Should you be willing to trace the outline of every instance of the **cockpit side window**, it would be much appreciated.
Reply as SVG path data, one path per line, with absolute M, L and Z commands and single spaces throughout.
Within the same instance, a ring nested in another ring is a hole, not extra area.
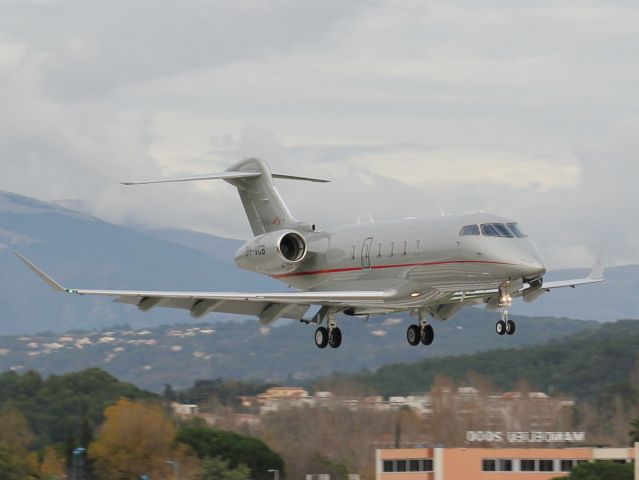
M 518 238 L 524 238 L 528 236 L 521 228 L 518 223 L 508 223 L 506 224 L 512 233 Z
M 488 236 L 498 237 L 513 238 L 514 236 L 508 228 L 504 224 L 500 223 L 491 223 L 487 224 L 481 224 L 481 231 L 483 235 Z
M 469 225 L 463 227 L 460 232 L 460 235 L 464 236 L 469 235 L 478 235 L 480 234 L 479 227 L 478 225 Z

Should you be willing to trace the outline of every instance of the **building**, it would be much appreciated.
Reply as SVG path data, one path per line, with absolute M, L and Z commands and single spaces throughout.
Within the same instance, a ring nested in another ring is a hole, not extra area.
M 639 480 L 639 442 L 632 448 L 595 448 L 585 447 L 563 448 L 446 448 L 442 447 L 428 448 L 393 449 L 376 449 L 376 480 L 516 480 L 521 479 L 546 480 L 567 475 L 571 468 L 582 462 L 609 460 L 617 462 L 635 462 L 635 479 Z

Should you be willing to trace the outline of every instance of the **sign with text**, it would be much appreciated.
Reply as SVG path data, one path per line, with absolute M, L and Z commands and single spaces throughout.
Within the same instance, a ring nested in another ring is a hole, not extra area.
M 554 432 L 532 431 L 516 431 L 512 432 L 492 431 L 466 431 L 466 439 L 468 442 L 511 443 L 581 443 L 585 442 L 585 432 Z

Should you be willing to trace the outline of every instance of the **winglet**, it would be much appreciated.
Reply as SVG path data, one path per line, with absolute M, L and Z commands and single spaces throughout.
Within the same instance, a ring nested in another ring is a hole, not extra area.
M 595 260 L 591 270 L 587 278 L 598 280 L 603 280 L 604 276 L 604 266 L 602 260 L 605 248 L 603 245 L 598 255 Z
M 34 272 L 51 287 L 55 290 L 61 292 L 69 293 L 72 291 L 65 288 L 52 278 L 19 253 L 15 252 L 13 253 L 23 262 Z

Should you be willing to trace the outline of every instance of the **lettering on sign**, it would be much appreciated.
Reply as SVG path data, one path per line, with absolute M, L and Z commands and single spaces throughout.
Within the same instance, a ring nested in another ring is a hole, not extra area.
M 586 437 L 585 432 L 548 432 L 536 431 L 514 432 L 488 431 L 466 431 L 466 440 L 469 442 L 481 442 L 498 443 L 506 441 L 508 443 L 582 443 L 586 441 Z

